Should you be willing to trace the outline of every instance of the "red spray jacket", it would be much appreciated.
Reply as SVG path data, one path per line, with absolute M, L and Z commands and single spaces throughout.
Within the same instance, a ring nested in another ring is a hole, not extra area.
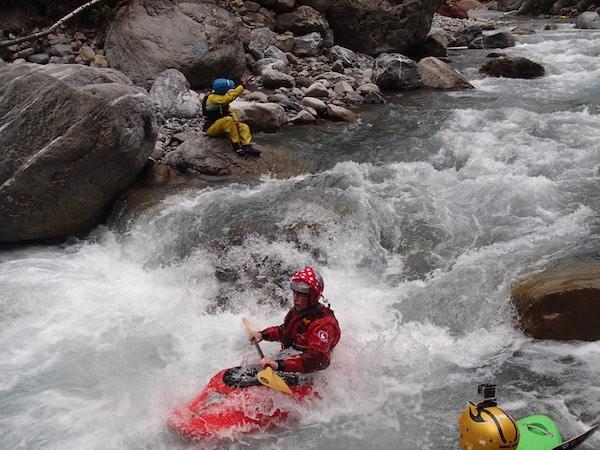
M 278 360 L 280 371 L 297 372 L 306 373 L 324 369 L 329 366 L 332 350 L 339 341 L 341 333 L 338 322 L 331 309 L 321 305 L 314 308 L 299 312 L 294 309 L 290 310 L 286 316 L 282 325 L 267 328 L 260 332 L 264 340 L 282 342 L 282 348 L 292 347 L 302 352 L 301 354 Z

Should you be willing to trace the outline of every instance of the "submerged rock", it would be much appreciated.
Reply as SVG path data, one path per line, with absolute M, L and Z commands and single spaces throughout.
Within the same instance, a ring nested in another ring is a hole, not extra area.
M 425 87 L 436 89 L 456 90 L 467 89 L 472 89 L 475 87 L 470 83 L 461 75 L 447 64 L 440 60 L 434 57 L 429 57 L 421 60 L 418 64 L 420 74 L 423 85 Z
M 511 47 L 515 46 L 515 40 L 511 33 L 507 32 L 501 32 L 492 35 L 486 36 L 480 36 L 471 41 L 468 45 L 469 48 L 474 49 L 504 48 Z
M 540 77 L 544 75 L 545 71 L 544 67 L 540 64 L 523 57 L 498 57 L 487 62 L 480 67 L 479 71 L 488 75 L 496 77 L 517 78 L 521 78 L 530 79 Z
M 157 131 L 153 105 L 144 89 L 135 86 L 122 74 L 111 69 L 98 69 L 80 65 L 56 65 L 13 64 L 0 66 L 0 170 L 0 243 L 65 237 L 83 231 L 95 225 L 114 195 L 129 185 L 144 165 L 154 146 Z
M 598 322 L 600 315 L 600 264 L 591 264 L 564 269 L 560 269 L 544 272 L 514 286 L 512 290 L 512 301 L 518 314 L 519 323 L 526 333 L 538 339 L 580 340 L 591 341 L 600 340 L 600 328 Z

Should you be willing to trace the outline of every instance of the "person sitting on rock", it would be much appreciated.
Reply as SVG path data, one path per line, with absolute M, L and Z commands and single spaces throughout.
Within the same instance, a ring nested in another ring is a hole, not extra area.
M 212 84 L 212 92 L 204 97 L 202 104 L 202 108 L 205 121 L 203 126 L 203 130 L 209 137 L 217 137 L 226 134 L 228 135 L 234 150 L 239 156 L 244 156 L 248 155 L 257 156 L 261 154 L 260 150 L 251 144 L 252 138 L 248 125 L 239 121 L 230 107 L 230 103 L 238 97 L 244 90 L 247 85 L 253 80 L 250 76 L 244 79 L 240 85 L 236 87 L 233 80 L 222 78 L 215 79 Z

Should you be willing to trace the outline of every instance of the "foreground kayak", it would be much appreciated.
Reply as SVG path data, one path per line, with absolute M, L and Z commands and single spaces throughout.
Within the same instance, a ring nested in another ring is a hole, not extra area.
M 562 440 L 560 432 L 557 426 L 549 417 L 542 415 L 536 415 L 527 417 L 517 420 L 517 427 L 519 431 L 520 438 L 517 450 L 552 450 L 561 444 Z
M 286 379 L 292 392 L 291 396 L 283 394 L 256 383 L 255 376 L 239 376 L 240 368 L 221 370 L 213 377 L 199 395 L 187 404 L 177 408 L 172 412 L 167 422 L 170 429 L 186 438 L 194 440 L 228 437 L 240 433 L 249 433 L 268 430 L 280 426 L 287 421 L 295 405 L 317 395 L 310 384 L 301 385 L 296 378 Z

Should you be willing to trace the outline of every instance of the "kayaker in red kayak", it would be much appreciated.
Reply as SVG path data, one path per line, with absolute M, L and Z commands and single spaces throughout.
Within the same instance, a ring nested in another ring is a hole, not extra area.
M 298 354 L 275 360 L 269 357 L 264 357 L 260 362 L 262 368 L 269 366 L 275 371 L 308 373 L 327 368 L 330 363 L 332 350 L 337 344 L 340 338 L 341 332 L 333 311 L 319 302 L 324 288 L 324 282 L 319 273 L 309 266 L 294 274 L 291 279 L 290 286 L 293 292 L 293 306 L 286 316 L 282 325 L 269 327 L 261 331 L 250 333 L 249 338 L 251 344 L 262 340 L 282 342 L 282 349 L 296 349 Z

